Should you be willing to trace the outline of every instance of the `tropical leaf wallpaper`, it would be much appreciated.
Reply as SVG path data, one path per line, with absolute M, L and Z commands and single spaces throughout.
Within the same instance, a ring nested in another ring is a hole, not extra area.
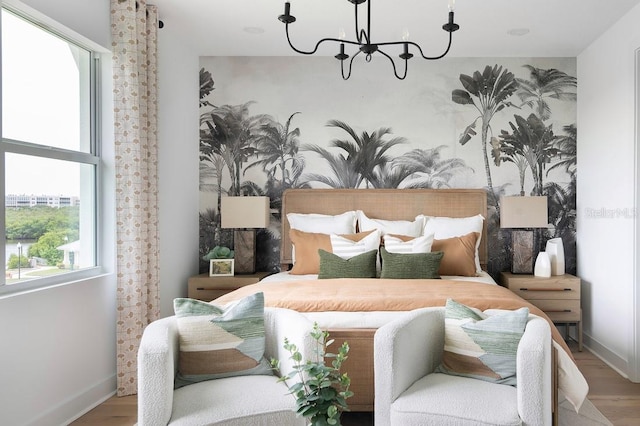
M 258 230 L 258 270 L 279 270 L 281 194 L 287 188 L 485 188 L 488 194 L 489 271 L 494 277 L 511 266 L 510 230 L 499 228 L 499 196 L 504 195 L 548 195 L 549 227 L 538 232 L 536 242 L 543 251 L 547 238 L 563 238 L 567 273 L 576 273 L 575 222 L 576 205 L 576 58 L 448 58 L 438 61 L 411 62 L 407 80 L 396 81 L 386 60 L 354 64 L 353 76 L 347 81 L 341 80 L 338 62 L 329 57 L 201 57 L 200 84 L 200 256 L 218 245 L 233 246 L 231 230 L 220 229 L 220 200 L 223 195 L 268 195 L 271 200 L 272 218 L 270 228 Z M 201 272 L 207 271 L 207 262 L 201 261 Z

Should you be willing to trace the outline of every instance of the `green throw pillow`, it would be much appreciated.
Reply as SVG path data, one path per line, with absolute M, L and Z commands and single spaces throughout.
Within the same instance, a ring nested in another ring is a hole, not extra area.
M 382 265 L 381 278 L 404 279 L 441 279 L 438 272 L 444 253 L 439 251 L 426 253 L 390 253 L 383 246 L 380 251 L 382 256 Z
M 181 298 L 174 299 L 174 308 L 179 334 L 179 348 L 178 371 L 175 384 L 176 388 L 201 381 L 241 375 L 264 374 L 273 374 L 268 361 L 264 358 L 265 344 L 264 309 L 264 296 L 261 292 L 246 297 L 235 303 L 222 307 L 195 299 Z
M 529 309 L 525 307 L 512 311 L 486 316 L 478 311 L 452 300 L 448 299 L 446 303 L 445 318 L 445 346 L 441 365 L 435 371 L 443 373 L 474 378 L 491 382 L 516 386 L 516 358 L 518 345 L 523 334 L 528 320 Z
M 377 250 L 372 250 L 355 256 L 348 259 L 345 259 L 332 253 L 319 249 L 320 264 L 318 279 L 343 278 L 376 278 L 376 270 Z

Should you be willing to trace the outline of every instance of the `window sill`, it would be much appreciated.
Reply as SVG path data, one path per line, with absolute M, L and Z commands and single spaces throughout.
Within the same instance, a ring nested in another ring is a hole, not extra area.
M 94 267 L 78 271 L 67 273 L 52 277 L 40 278 L 17 284 L 8 284 L 0 286 L 0 299 L 3 299 L 29 293 L 46 290 L 77 283 L 110 275 L 110 273 L 105 273 L 101 267 Z

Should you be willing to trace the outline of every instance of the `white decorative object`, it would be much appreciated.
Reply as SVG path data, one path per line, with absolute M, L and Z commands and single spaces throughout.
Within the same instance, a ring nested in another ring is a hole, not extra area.
M 565 267 L 564 252 L 563 243 L 561 238 L 554 238 L 547 241 L 546 247 L 546 251 L 549 256 L 551 264 L 551 275 L 565 275 Z
M 550 259 L 548 253 L 541 251 L 538 255 L 536 261 L 534 271 L 534 275 L 537 277 L 543 277 L 547 278 L 551 276 L 551 266 Z

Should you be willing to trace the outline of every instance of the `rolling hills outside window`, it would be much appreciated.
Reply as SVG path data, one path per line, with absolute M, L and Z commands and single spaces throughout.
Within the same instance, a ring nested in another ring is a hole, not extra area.
M 5 274 L 0 280 L 0 294 L 57 284 L 97 273 L 97 193 L 100 161 L 97 137 L 98 123 L 96 111 L 97 57 L 91 50 L 50 30 L 15 11 L 3 8 L 1 14 L 1 83 L 0 162 L 2 169 L 0 176 L 0 191 L 4 199 L 0 220 L 2 253 L 5 263 Z

